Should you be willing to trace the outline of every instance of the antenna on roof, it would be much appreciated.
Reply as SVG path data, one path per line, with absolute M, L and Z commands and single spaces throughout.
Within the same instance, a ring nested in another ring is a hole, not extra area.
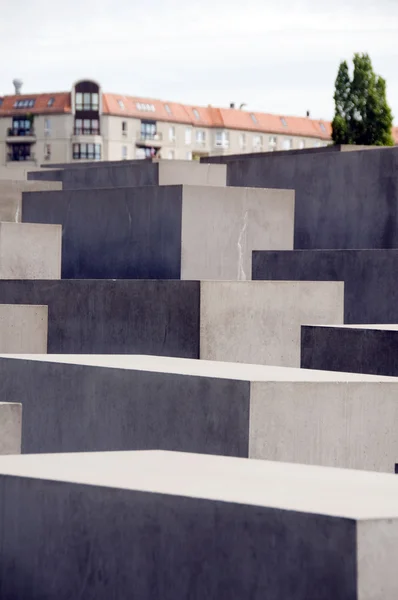
M 311 111 L 307 110 L 306 115 L 307 119 L 308 118 L 310 117 L 310 112 Z
M 15 95 L 18 96 L 20 95 L 22 86 L 23 86 L 23 82 L 22 79 L 14 79 L 12 83 L 14 84 L 15 90 Z
M 239 107 L 239 111 L 240 110 L 244 109 L 242 108 L 248 105 L 245 103 L 241 103 Z
M 235 102 L 231 102 L 230 104 L 230 108 L 233 109 L 235 109 Z

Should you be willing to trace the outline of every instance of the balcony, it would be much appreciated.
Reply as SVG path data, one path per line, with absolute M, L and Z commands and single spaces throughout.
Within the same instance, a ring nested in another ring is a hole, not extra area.
M 28 129 L 16 128 L 8 128 L 7 133 L 7 137 L 6 139 L 7 143 L 34 143 L 36 140 L 36 135 L 33 127 Z
M 139 131 L 138 133 L 137 131 L 136 145 L 141 146 L 159 148 L 161 147 L 163 138 L 162 133 L 151 133 Z
M 23 153 L 9 152 L 7 155 L 7 162 L 10 163 L 25 162 L 36 163 L 35 154 L 33 153 Z
M 73 135 L 78 136 L 87 135 L 91 135 L 96 136 L 100 135 L 99 128 L 85 128 L 75 127 L 74 130 Z

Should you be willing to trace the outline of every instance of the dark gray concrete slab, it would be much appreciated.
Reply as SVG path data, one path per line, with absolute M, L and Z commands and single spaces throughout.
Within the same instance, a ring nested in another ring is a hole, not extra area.
M 272 153 L 248 159 L 240 158 L 233 161 L 227 160 L 228 167 L 227 184 L 234 186 L 247 186 L 294 189 L 296 193 L 295 216 L 295 235 L 294 248 L 301 249 L 398 248 L 398 148 L 367 151 L 341 152 L 328 151 L 320 152 Z
M 200 283 L 191 281 L 103 280 L 66 280 L 50 281 L 38 280 L 30 281 L 2 280 L 0 284 L 0 304 L 35 304 L 48 305 L 48 353 L 94 353 L 121 354 L 138 353 L 195 358 L 199 357 Z
M 397 283 L 398 261 L 398 249 L 390 250 L 320 250 L 268 251 L 253 252 L 252 269 L 252 280 L 344 281 L 344 322 L 348 324 L 385 323 L 398 323 L 398 290 Z
M 23 195 L 22 220 L 26 223 L 63 224 L 62 244 L 62 278 L 81 279 L 109 278 L 160 279 L 180 279 L 181 267 L 181 227 L 183 186 L 146 187 L 64 191 L 54 194 L 29 193 Z
M 98 187 L 110 187 L 150 185 L 157 185 L 158 179 L 159 164 L 148 161 L 140 161 L 139 164 L 134 162 L 117 161 L 110 163 L 106 162 L 88 165 L 84 164 L 79 168 L 71 167 L 54 168 L 46 170 L 32 172 L 28 173 L 28 180 L 55 181 L 59 181 L 63 183 L 63 189 L 74 189 Z
M 390 325 L 379 326 L 375 325 L 358 326 L 353 325 L 349 326 L 303 326 L 301 334 L 301 368 L 316 369 L 391 376 L 398 376 L 398 326 Z

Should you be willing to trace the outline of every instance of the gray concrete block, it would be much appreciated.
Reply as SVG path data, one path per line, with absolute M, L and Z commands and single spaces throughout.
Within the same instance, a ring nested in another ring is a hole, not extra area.
M 252 279 L 257 280 L 290 280 L 313 281 L 344 281 L 344 322 L 348 324 L 385 323 L 398 323 L 398 304 L 396 294 L 396 276 L 398 269 L 398 249 L 389 250 L 303 250 L 268 252 L 253 252 L 252 267 Z M 309 322 L 302 324 L 313 324 Z
M 61 275 L 61 259 L 62 225 L 31 224 L 23 223 L 0 223 L 0 279 L 59 279 Z
M 62 189 L 62 183 L 58 182 L 43 182 L 10 180 L 0 179 L 0 222 L 21 222 L 21 213 L 22 193 L 25 191 L 33 191 L 58 190 Z
M 296 367 L 300 366 L 300 341 L 301 325 L 308 323 L 325 323 L 338 324 L 343 322 L 344 285 L 338 282 L 300 282 L 292 281 L 280 282 L 276 281 L 248 282 L 216 282 L 206 281 L 201 283 L 201 322 L 200 355 L 202 359 L 277 365 Z
M 395 559 L 398 549 L 398 479 L 393 475 L 384 475 L 228 458 L 156 452 L 4 457 L 0 458 L 0 542 L 3 552 L 1 564 L 0 593 L 3 599 L 35 597 L 67 600 L 80 596 L 104 600 L 130 597 L 132 589 L 139 600 L 184 600 L 188 598 L 274 600 L 334 600 L 338 599 L 363 600 L 395 600 L 398 593 L 398 578 Z
M 0 304 L 0 352 L 5 353 L 47 353 L 48 312 L 47 306 L 28 305 Z
M 398 148 L 384 148 L 370 151 L 337 152 L 333 151 L 285 153 L 276 152 L 248 159 L 240 158 L 228 162 L 227 184 L 231 186 L 294 189 L 296 193 L 294 248 L 299 249 L 313 249 L 398 248 L 398 214 L 396 210 L 398 199 L 398 181 L 396 175 L 398 167 Z
M 13 454 L 19 454 L 21 451 L 21 438 L 22 416 L 22 405 L 19 403 L 6 403 L 0 402 L 0 455 Z
M 0 303 L 46 304 L 49 308 L 48 352 L 53 353 L 106 354 L 147 354 L 255 363 L 270 362 L 286 366 L 300 366 L 300 326 L 306 323 L 343 323 L 343 284 L 338 282 L 220 282 L 132 280 L 102 280 L 0 281 Z
M 153 185 L 178 185 L 188 184 L 192 185 L 225 186 L 227 170 L 225 165 L 209 165 L 201 164 L 196 161 L 165 161 L 158 162 L 142 161 L 138 164 L 126 164 L 122 163 L 109 165 L 102 163 L 95 167 L 91 166 L 86 169 L 51 169 L 47 171 L 29 173 L 29 180 L 38 179 L 52 181 L 61 181 L 64 189 L 79 189 L 125 187 L 131 187 Z
M 289 249 L 293 248 L 294 191 L 265 190 L 202 186 L 148 186 L 136 188 L 95 189 L 23 194 L 23 221 L 33 223 L 59 223 L 63 225 L 62 276 L 67 279 L 107 278 L 182 279 L 250 279 L 252 249 Z
M 392 324 L 388 325 L 358 325 L 324 326 L 303 326 L 301 337 L 301 366 L 310 369 L 326 369 L 330 370 L 393 376 L 398 376 L 398 325 Z
M 3 401 L 22 402 L 24 413 L 22 451 L 28 453 L 73 452 L 158 449 L 214 454 L 388 472 L 394 473 L 398 452 L 398 436 L 396 431 L 398 380 L 394 378 L 324 371 L 148 356 L 7 355 L 0 357 L 0 375 Z

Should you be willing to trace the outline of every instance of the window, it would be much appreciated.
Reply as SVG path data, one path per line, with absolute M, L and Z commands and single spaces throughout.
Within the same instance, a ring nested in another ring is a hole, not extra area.
M 218 131 L 216 132 L 215 141 L 215 146 L 218 147 L 229 147 L 229 132 L 223 131 Z
M 262 147 L 263 141 L 263 139 L 261 135 L 255 135 L 253 138 L 253 147 L 258 149 Z
M 292 149 L 293 145 L 293 140 L 291 139 L 284 139 L 283 144 L 283 150 L 288 150 Z
M 55 99 L 53 97 L 48 100 L 47 105 L 48 107 L 52 107 L 54 103 Z
M 239 144 L 241 148 L 245 148 L 246 146 L 246 134 L 243 133 L 239 135 Z
M 48 118 L 46 118 L 44 124 L 44 132 L 45 136 L 50 136 L 51 134 L 51 120 Z
M 171 114 L 172 112 L 170 106 L 167 104 L 165 104 L 164 107 L 167 113 Z
M 136 105 L 137 110 L 151 112 L 155 112 L 155 108 L 153 104 L 143 103 L 137 102 Z
M 194 108 L 193 111 L 193 113 L 196 119 L 199 120 L 200 120 L 200 115 L 197 109 Z
M 304 149 L 305 147 L 305 139 L 304 141 L 303 139 L 299 141 L 299 149 Z
M 99 135 L 99 123 L 98 119 L 75 119 L 75 124 L 74 135 Z
M 253 123 L 257 124 L 257 119 L 256 117 L 252 112 L 251 115 L 250 115 L 253 122 Z
M 316 141 L 315 146 L 315 147 L 319 148 L 317 147 L 321 147 L 321 142 L 320 141 Z
M 128 131 L 127 127 L 127 123 L 126 121 L 122 121 L 122 134 L 123 136 L 127 136 L 127 131 Z
M 196 142 L 199 144 L 204 145 L 206 140 L 205 131 L 203 130 L 200 130 L 196 131 Z
M 156 129 L 156 122 L 148 121 L 142 121 L 141 124 L 141 129 L 140 131 L 141 139 L 146 140 L 150 140 L 155 138 L 157 134 Z
M 188 145 L 192 143 L 192 132 L 191 128 L 187 127 L 185 130 L 185 144 Z
M 324 123 L 320 123 L 320 127 L 322 131 L 322 132 L 326 133 L 326 129 Z
M 287 127 L 287 123 L 284 117 L 281 117 L 280 119 L 283 126 L 283 127 Z
M 46 143 L 45 148 L 44 160 L 50 160 L 51 158 L 51 145 Z
M 14 107 L 17 108 L 30 108 L 34 107 L 35 101 L 35 99 L 22 99 L 20 100 L 16 100 L 14 104 Z
M 127 146 L 122 146 L 122 160 L 126 160 L 128 156 L 128 150 Z
M 0 99 L 0 107 L 1 107 L 3 103 L 3 99 L 1 97 Z
M 119 99 L 118 100 L 118 104 L 121 109 L 124 110 L 125 107 L 124 104 L 123 100 Z
M 34 160 L 34 156 L 31 152 L 31 144 L 12 144 L 12 148 L 8 154 L 7 159 L 9 161 L 25 161 Z
M 186 154 L 186 160 L 190 160 L 188 161 L 192 160 L 192 152 L 190 151 L 189 150 Z
M 12 128 L 9 131 L 9 135 L 18 136 L 25 136 L 34 134 L 33 129 L 33 124 L 30 119 L 22 118 L 13 118 Z
M 169 160 L 173 160 L 174 158 L 174 151 L 172 150 L 171 149 L 168 153 L 168 158 Z
M 277 148 L 277 137 L 275 136 L 270 136 L 269 139 L 269 151 L 275 151 Z
M 101 160 L 101 144 L 88 144 L 84 143 L 78 144 L 73 144 L 73 159 L 77 160 L 80 159 L 88 159 Z
M 169 140 L 173 142 L 174 142 L 176 138 L 175 135 L 175 127 L 173 126 L 172 125 L 169 129 Z
M 76 111 L 85 111 L 98 110 L 99 106 L 99 97 L 98 93 L 85 93 L 77 92 L 75 97 Z

